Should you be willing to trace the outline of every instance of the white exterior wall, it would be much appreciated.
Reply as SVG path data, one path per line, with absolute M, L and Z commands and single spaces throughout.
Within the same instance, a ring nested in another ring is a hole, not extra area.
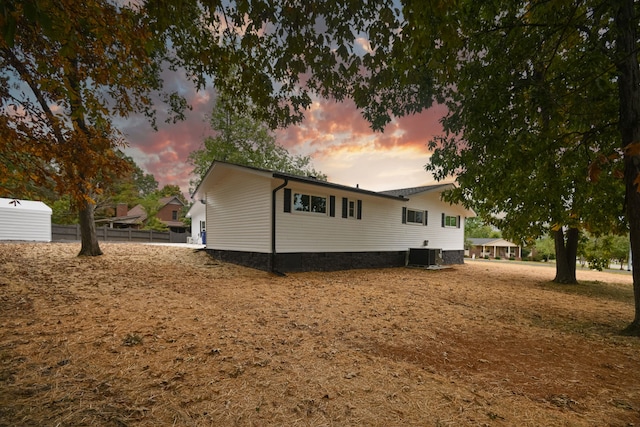
M 439 200 L 439 193 L 426 193 L 413 197 L 408 202 L 292 182 L 286 187 L 296 192 L 327 197 L 327 214 L 317 214 L 306 212 L 284 212 L 284 190 L 279 190 L 277 194 L 276 211 L 277 253 L 298 252 L 355 252 L 378 251 L 401 251 L 414 247 L 422 247 L 425 240 L 429 240 L 428 247 L 449 250 L 462 250 L 464 246 L 464 221 L 461 217 L 461 228 L 441 228 L 441 215 L 444 211 L 448 215 L 464 215 L 464 211 Z M 428 211 L 428 226 L 402 223 L 402 207 Z M 362 219 L 342 218 L 342 197 L 352 200 L 362 200 Z M 335 217 L 329 217 L 329 195 L 336 196 Z
M 25 241 L 34 241 L 51 242 L 51 220 L 52 210 L 44 203 L 37 201 L 31 201 L 21 200 L 16 204 L 11 203 L 13 199 L 0 198 L 0 240 Z
M 464 235 L 465 215 L 469 213 L 460 206 L 452 205 L 446 202 L 440 201 L 440 192 L 426 192 L 411 197 L 407 203 L 406 207 L 410 209 L 424 210 L 428 211 L 428 224 L 425 228 L 424 240 L 428 240 L 427 247 L 446 250 L 464 250 Z M 442 227 L 442 216 L 443 212 L 446 216 L 460 216 L 460 222 L 459 227 Z M 420 227 L 419 225 L 407 224 L 407 226 Z
M 230 170 L 215 180 L 213 184 L 206 188 L 206 247 L 210 249 L 267 253 L 271 253 L 271 200 L 272 194 L 271 179 L 262 174 L 242 172 Z
M 202 229 L 201 226 L 201 222 L 204 221 L 206 222 L 205 216 L 206 212 L 205 205 L 199 200 L 195 200 L 192 206 L 187 214 L 187 217 L 191 218 L 191 239 L 194 244 L 202 244 L 201 233 Z M 205 228 L 206 230 L 206 223 Z

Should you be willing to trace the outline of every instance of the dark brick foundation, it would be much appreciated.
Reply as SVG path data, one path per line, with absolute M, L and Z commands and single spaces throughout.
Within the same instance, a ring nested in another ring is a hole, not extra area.
M 447 251 L 443 251 L 442 256 L 443 260 L 443 264 L 447 265 L 456 264 L 464 264 L 464 250 L 458 250 L 460 251 L 452 250 Z
M 407 259 L 407 251 L 390 251 L 386 252 L 345 252 L 297 253 L 282 253 L 276 255 L 274 269 L 279 272 L 324 271 L 331 271 L 355 269 L 399 267 L 405 266 Z M 271 271 L 271 254 L 239 251 L 230 251 L 207 249 L 208 254 L 219 260 L 267 271 Z M 443 251 L 443 264 L 464 264 L 464 251 L 460 251 Z
M 283 272 L 306 271 L 330 271 L 369 268 L 383 268 L 405 266 L 406 251 L 393 251 L 391 252 L 371 252 L 311 253 L 292 253 L 278 254 L 276 260 L 275 269 Z
M 222 250 L 206 249 L 206 252 L 212 257 L 222 261 L 262 270 L 270 271 L 270 266 L 271 254 L 260 253 L 239 251 L 232 251 Z

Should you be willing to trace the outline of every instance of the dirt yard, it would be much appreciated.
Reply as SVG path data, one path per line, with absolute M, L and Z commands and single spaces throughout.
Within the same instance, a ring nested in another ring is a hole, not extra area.
M 406 268 L 319 273 L 299 273 L 281 277 L 216 261 L 203 252 L 185 248 L 131 244 L 101 244 L 106 255 L 89 259 L 76 257 L 79 244 L 0 244 L 0 426 L 161 426 L 517 426 L 640 426 L 640 339 L 617 335 L 634 316 L 630 275 L 579 271 L 580 286 L 551 285 L 554 269 L 526 263 L 473 261 L 449 270 L 433 271 Z

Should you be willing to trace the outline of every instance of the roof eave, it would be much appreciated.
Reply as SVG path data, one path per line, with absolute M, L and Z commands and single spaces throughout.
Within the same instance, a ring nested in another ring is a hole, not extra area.
M 379 193 L 374 191 L 351 187 L 320 180 L 277 172 L 272 173 L 273 178 L 282 179 L 313 185 L 331 188 L 355 193 L 362 194 L 400 201 L 406 201 L 409 200 L 402 196 L 396 196 Z

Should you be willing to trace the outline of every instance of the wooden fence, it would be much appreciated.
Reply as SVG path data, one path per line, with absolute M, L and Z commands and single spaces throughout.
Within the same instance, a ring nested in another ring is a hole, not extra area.
M 170 231 L 164 232 L 149 230 L 123 229 L 118 229 L 110 228 L 106 226 L 97 227 L 97 236 L 99 241 L 142 242 L 165 243 L 186 243 L 190 233 L 179 233 Z M 52 224 L 52 241 L 80 241 L 80 228 L 78 224 L 72 225 L 62 225 Z

